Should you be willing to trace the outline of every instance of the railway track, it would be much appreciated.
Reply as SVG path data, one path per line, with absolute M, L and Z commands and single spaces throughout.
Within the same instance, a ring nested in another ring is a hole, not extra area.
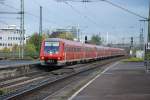
M 15 91 L 10 92 L 6 94 L 0 96 L 0 100 L 6 100 L 11 99 L 18 100 L 27 100 L 31 99 L 31 100 L 35 99 L 35 95 L 36 97 L 36 99 L 42 99 L 49 95 L 53 94 L 53 93 L 71 82 L 71 80 L 73 80 L 76 78 L 72 78 L 83 73 L 90 72 L 91 70 L 95 70 L 97 68 L 102 68 L 98 66 L 102 66 L 111 63 L 120 59 L 122 58 L 112 58 L 114 59 L 110 59 L 101 61 L 97 61 L 92 63 L 82 64 L 70 66 L 65 67 L 61 69 L 56 70 L 49 72 L 44 75 L 43 75 L 41 79 L 40 78 L 36 80 L 32 81 L 27 84 L 20 85 L 19 87 L 13 87 L 10 89 L 17 88 Z M 56 85 L 62 82 L 64 82 L 63 85 Z M 30 78 L 32 79 L 37 78 L 42 76 L 39 75 L 38 77 Z
M 4 81 L 6 82 L 1 82 L 0 87 L 4 90 L 8 90 L 6 91 L 11 92 L 15 91 L 25 85 L 30 84 L 34 82 L 39 80 L 44 79 L 45 76 L 47 76 L 47 73 L 46 72 L 42 72 L 42 73 L 34 75 L 29 77 L 30 76 L 26 76 L 20 77 L 12 80 Z

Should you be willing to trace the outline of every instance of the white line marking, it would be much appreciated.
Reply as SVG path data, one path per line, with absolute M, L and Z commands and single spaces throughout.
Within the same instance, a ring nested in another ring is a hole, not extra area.
M 72 100 L 84 89 L 89 85 L 95 80 L 107 71 L 111 68 L 117 65 L 119 62 L 117 62 L 112 65 L 108 67 L 103 71 L 101 73 L 94 77 L 94 79 L 93 79 L 86 84 L 76 92 L 67 100 Z

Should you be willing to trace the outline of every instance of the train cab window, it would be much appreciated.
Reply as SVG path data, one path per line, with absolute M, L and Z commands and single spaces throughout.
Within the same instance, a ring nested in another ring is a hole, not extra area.
M 47 53 L 54 54 L 59 52 L 59 42 L 52 42 L 49 41 L 45 42 L 44 52 L 45 51 Z
M 81 50 L 81 48 L 78 48 L 78 52 L 82 51 Z
M 77 48 L 74 48 L 74 52 L 77 52 Z

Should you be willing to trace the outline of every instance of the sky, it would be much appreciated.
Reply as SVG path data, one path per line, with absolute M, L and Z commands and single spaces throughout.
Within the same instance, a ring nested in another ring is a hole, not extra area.
M 93 34 L 97 34 L 101 35 L 104 39 L 105 40 L 107 40 L 107 35 L 108 37 L 108 42 L 118 43 L 123 42 L 123 40 L 128 42 L 131 36 L 136 37 L 134 38 L 139 37 L 140 29 L 142 26 L 144 29 L 144 35 L 146 40 L 147 28 L 147 22 L 140 22 L 141 18 L 137 16 L 131 14 L 111 5 L 106 2 L 98 0 L 90 0 L 94 2 L 90 2 L 86 3 L 78 2 L 73 2 L 68 0 L 67 3 L 63 2 L 57 2 L 57 0 L 24 0 L 25 2 L 25 23 L 26 35 L 30 35 L 34 33 L 39 31 L 39 6 L 43 6 L 43 30 L 47 30 L 48 29 L 52 30 L 56 28 L 67 28 L 72 26 L 76 26 L 79 27 L 82 34 L 82 36 L 80 34 L 81 38 L 87 35 L 89 39 Z M 129 10 L 141 15 L 141 16 L 148 17 L 148 5 L 149 0 L 107 0 L 123 7 L 129 9 Z M 20 8 L 20 0 L 1 0 L 0 1 L 3 1 L 4 4 L 0 4 L 0 11 L 3 12 L 3 11 L 8 12 L 18 12 Z M 10 15 L 0 14 L 0 26 L 2 27 L 6 24 L 12 25 L 16 24 L 15 25 L 19 26 L 19 15 L 13 14 Z M 76 1 L 78 0 L 73 0 Z

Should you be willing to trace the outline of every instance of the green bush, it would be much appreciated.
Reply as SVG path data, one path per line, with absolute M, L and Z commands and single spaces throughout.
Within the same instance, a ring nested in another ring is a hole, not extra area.
M 145 60 L 142 58 L 130 57 L 132 58 L 125 59 L 124 62 L 143 62 Z
M 34 44 L 27 44 L 25 47 L 25 55 L 28 56 L 32 57 L 33 58 L 38 55 L 38 52 L 37 52 L 35 47 Z
M 150 52 L 148 52 L 145 54 L 145 58 L 148 60 L 150 60 Z

